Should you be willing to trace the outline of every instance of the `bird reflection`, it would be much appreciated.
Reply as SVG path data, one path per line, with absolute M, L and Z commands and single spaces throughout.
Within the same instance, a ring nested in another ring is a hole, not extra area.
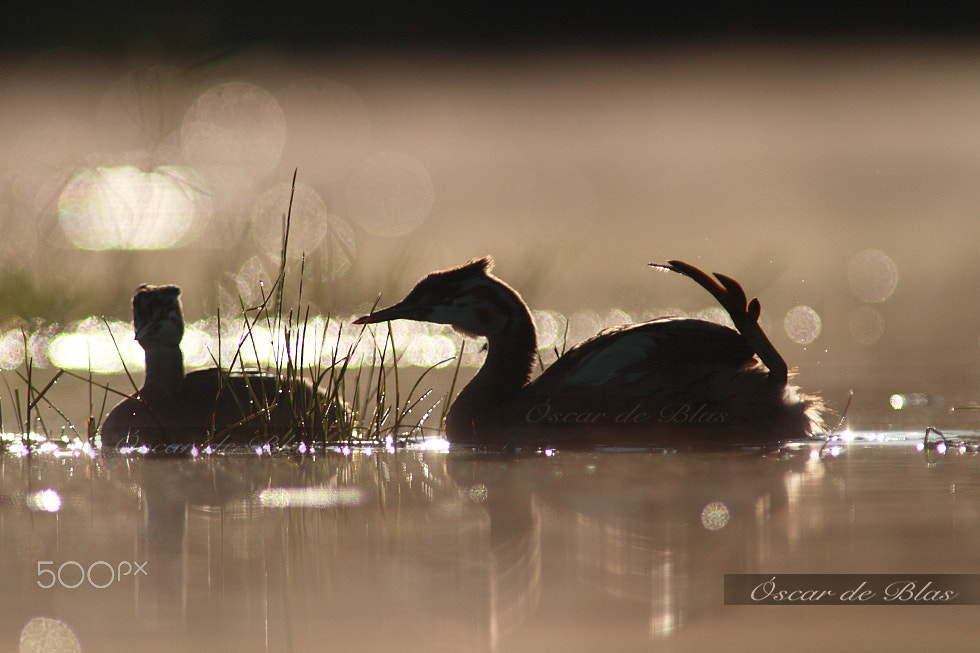
M 464 492 L 473 487 L 486 488 L 482 505 L 490 517 L 490 538 L 493 555 L 526 562 L 520 572 L 502 570 L 495 582 L 508 591 L 499 593 L 521 611 L 533 606 L 543 594 L 572 590 L 566 585 L 585 584 L 612 598 L 647 604 L 650 634 L 665 637 L 717 604 L 724 572 L 742 568 L 745 556 L 767 532 L 769 519 L 787 506 L 786 473 L 802 471 L 808 456 L 802 451 L 765 455 L 759 451 L 683 454 L 665 452 L 637 453 L 563 453 L 553 456 L 449 456 L 448 473 Z M 542 510 L 570 537 L 561 543 L 568 551 L 543 548 Z M 571 559 L 572 577 L 548 575 L 547 570 L 563 559 Z M 524 613 L 521 619 L 499 619 L 515 630 L 530 616 Z M 505 605 L 497 604 L 498 618 L 514 614 Z
M 126 650 L 166 650 L 147 643 L 184 641 L 209 650 L 218 635 L 224 644 L 320 651 L 325 640 L 343 650 L 389 650 L 410 641 L 409 650 L 507 651 L 512 645 L 546 638 L 558 650 L 582 647 L 583 623 L 590 637 L 664 638 L 706 621 L 719 610 L 724 575 L 795 563 L 798 546 L 830 551 L 836 533 L 827 524 L 845 523 L 852 504 L 840 491 L 842 457 L 824 456 L 808 445 L 795 448 L 684 452 L 666 450 L 494 453 L 473 450 L 365 449 L 294 457 L 203 455 L 193 459 L 108 456 L 88 460 L 96 479 L 74 484 L 44 479 L 64 500 L 58 514 L 14 509 L 18 500 L 0 495 L 0 533 L 7 542 L 22 539 L 26 512 L 42 529 L 29 530 L 49 552 L 24 554 L 58 559 L 52 544 L 81 560 L 131 561 L 145 566 L 146 572 L 101 591 L 118 630 L 90 628 L 78 634 L 88 642 L 140 641 Z M 11 484 L 29 471 L 26 459 L 15 459 L 0 480 Z

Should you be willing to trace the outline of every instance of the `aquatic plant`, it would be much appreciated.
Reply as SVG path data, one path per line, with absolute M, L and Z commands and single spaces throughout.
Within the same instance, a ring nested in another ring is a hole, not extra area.
M 364 326 L 346 352 L 342 350 L 342 326 L 334 342 L 328 342 L 327 327 L 318 335 L 303 294 L 306 271 L 305 252 L 300 258 L 299 277 L 294 300 L 287 298 L 288 259 L 292 197 L 283 216 L 278 272 L 269 289 L 260 283 L 258 301 L 250 305 L 239 293 L 241 331 L 229 361 L 222 360 L 224 330 L 220 308 L 217 314 L 218 348 L 208 353 L 219 373 L 219 394 L 227 390 L 237 405 L 237 413 L 243 416 L 241 421 L 210 432 L 206 442 L 220 442 L 242 428 L 256 440 L 305 451 L 313 445 L 386 441 L 418 432 L 431 411 L 424 403 L 432 391 L 420 392 L 420 385 L 431 368 L 423 373 L 405 394 L 399 374 L 393 333 L 388 332 L 382 343 L 374 342 L 370 369 L 357 365 L 353 375 L 351 363 L 364 339 Z M 248 368 L 246 360 L 263 360 L 259 353 L 266 344 L 258 339 L 270 337 L 271 362 L 257 370 Z M 123 367 L 135 398 L 141 392 L 123 361 Z M 127 394 L 90 380 L 90 384 L 121 395 Z M 106 322 L 119 358 L 123 360 L 116 338 Z M 352 403 L 346 403 L 347 392 L 353 392 Z M 296 173 L 291 186 L 295 192 Z
M 38 442 L 55 439 L 68 441 L 67 431 L 73 432 L 76 442 L 81 439 L 74 425 L 65 413 L 48 398 L 47 394 L 66 372 L 59 370 L 40 388 L 35 384 L 37 370 L 34 364 L 34 358 L 30 350 L 30 339 L 25 331 L 21 331 L 24 347 L 24 371 L 15 370 L 14 373 L 23 386 L 23 395 L 20 386 L 11 386 L 6 373 L 2 374 L 3 380 L 13 411 L 17 426 L 9 432 L 19 443 L 21 450 L 30 455 Z M 59 427 L 47 421 L 42 411 L 41 406 L 54 413 L 58 421 L 64 422 Z M 0 401 L 0 434 L 7 434 L 4 418 L 3 405 Z M 6 448 L 12 440 L 9 436 L 2 439 L 2 447 Z

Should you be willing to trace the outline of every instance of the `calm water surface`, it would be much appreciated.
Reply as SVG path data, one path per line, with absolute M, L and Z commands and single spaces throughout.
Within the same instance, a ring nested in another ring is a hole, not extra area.
M 0 457 L 0 649 L 26 651 L 128 651 L 219 650 L 258 651 L 514 651 L 891 650 L 974 650 L 980 631 L 974 606 L 726 606 L 723 602 L 724 573 L 973 573 L 980 570 L 980 477 L 974 448 L 922 449 L 918 432 L 855 433 L 854 439 L 824 447 L 807 443 L 778 450 L 545 452 L 509 455 L 414 449 L 331 452 L 305 457 L 234 455 L 151 461 L 140 457 L 42 454 Z

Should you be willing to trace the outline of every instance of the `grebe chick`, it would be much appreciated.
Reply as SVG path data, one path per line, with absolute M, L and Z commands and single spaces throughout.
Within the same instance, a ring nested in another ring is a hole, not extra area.
M 310 442 L 324 437 L 324 428 L 335 424 L 336 408 L 328 404 L 327 397 L 302 380 L 281 378 L 258 372 L 231 373 L 217 368 L 204 369 L 184 374 L 182 353 L 179 346 L 184 330 L 179 287 L 140 285 L 132 300 L 135 337 L 144 350 L 146 363 L 144 383 L 137 393 L 125 399 L 112 409 L 101 427 L 103 448 L 125 445 L 185 445 L 213 443 L 219 446 L 228 443 L 255 445 L 280 442 L 286 439 Z
M 787 385 L 786 367 L 757 324 L 759 305 L 757 299 L 746 306 L 744 293 L 735 281 L 722 277 L 725 286 L 707 287 L 720 298 L 740 332 L 708 321 L 689 318 L 665 318 L 607 329 L 567 351 L 534 380 L 530 380 L 537 350 L 535 330 L 529 309 L 517 291 L 490 273 L 494 261 L 488 256 L 448 270 L 434 272 L 422 279 L 402 301 L 355 320 L 355 325 L 406 319 L 451 325 L 462 333 L 488 339 L 485 364 L 457 396 L 448 413 L 445 427 L 447 438 L 453 443 L 488 444 L 551 442 L 659 442 L 677 439 L 687 442 L 751 442 L 807 437 L 819 426 L 820 403 Z M 708 275 L 678 261 L 667 267 L 702 282 Z

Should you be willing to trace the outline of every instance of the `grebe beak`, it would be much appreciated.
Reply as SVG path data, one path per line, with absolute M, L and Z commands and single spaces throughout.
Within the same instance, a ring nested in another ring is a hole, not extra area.
M 360 317 L 353 321 L 353 324 L 371 324 L 400 319 L 420 320 L 418 308 L 408 305 L 403 301 L 386 308 L 378 310 L 368 315 Z

